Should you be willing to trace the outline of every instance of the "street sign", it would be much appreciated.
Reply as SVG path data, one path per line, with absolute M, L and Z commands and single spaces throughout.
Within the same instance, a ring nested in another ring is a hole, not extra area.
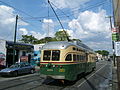
M 114 41 L 118 41 L 120 36 L 119 33 L 115 33 L 113 34 L 112 35 L 112 40 Z
M 117 26 L 113 28 L 112 29 L 112 40 L 114 41 L 118 41 L 120 37 L 119 31 L 119 27 Z
M 115 42 L 115 52 L 116 56 L 120 56 L 120 42 Z
M 112 29 L 112 34 L 119 33 L 119 27 L 118 26 L 113 28 Z

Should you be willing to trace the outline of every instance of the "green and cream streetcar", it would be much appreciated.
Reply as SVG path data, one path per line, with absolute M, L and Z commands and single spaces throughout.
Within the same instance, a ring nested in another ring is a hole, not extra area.
M 54 78 L 54 79 L 65 80 L 73 81 L 77 79 L 77 75 L 80 74 L 89 72 L 95 69 L 96 65 L 96 64 L 95 60 L 96 56 L 92 49 L 91 49 L 87 46 L 81 43 L 76 41 L 76 43 L 69 42 L 65 41 L 57 41 L 55 42 L 49 42 L 44 45 L 41 51 L 41 55 L 40 68 L 40 73 L 47 76 Z

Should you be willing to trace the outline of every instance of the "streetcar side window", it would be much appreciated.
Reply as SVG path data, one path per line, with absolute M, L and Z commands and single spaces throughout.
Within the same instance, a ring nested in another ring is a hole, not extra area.
M 53 50 L 52 53 L 52 61 L 59 61 L 60 59 L 60 50 Z
M 73 54 L 73 61 L 76 61 L 77 59 L 76 54 Z
M 45 60 L 48 61 L 50 60 L 51 52 L 50 50 L 45 50 L 44 53 L 43 58 L 44 62 Z
M 70 54 L 69 53 L 66 57 L 65 61 L 71 61 L 72 59 L 72 55 Z
M 79 62 L 79 55 L 77 55 L 77 59 Z

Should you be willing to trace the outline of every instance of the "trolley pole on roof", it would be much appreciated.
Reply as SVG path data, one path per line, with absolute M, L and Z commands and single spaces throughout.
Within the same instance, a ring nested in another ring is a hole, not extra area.
M 14 38 L 13 51 L 13 65 L 15 62 L 15 52 L 16 54 L 15 49 L 16 39 L 17 29 L 17 25 L 18 19 L 18 15 L 16 15 L 16 16 L 15 29 Z
M 48 2 L 54 13 L 60 24 L 62 28 L 64 33 L 65 33 L 67 40 L 70 41 L 69 37 L 67 35 L 66 31 L 65 31 L 63 26 L 59 18 L 51 4 L 49 0 L 48 1 Z

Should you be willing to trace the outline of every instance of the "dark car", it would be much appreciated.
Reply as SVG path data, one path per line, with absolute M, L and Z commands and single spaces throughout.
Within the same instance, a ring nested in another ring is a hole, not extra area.
M 4 76 L 3 75 L 17 76 L 20 74 L 30 73 L 34 73 L 35 69 L 36 68 L 28 63 L 17 63 L 13 65 L 8 68 L 3 69 L 0 71 L 0 75 Z

